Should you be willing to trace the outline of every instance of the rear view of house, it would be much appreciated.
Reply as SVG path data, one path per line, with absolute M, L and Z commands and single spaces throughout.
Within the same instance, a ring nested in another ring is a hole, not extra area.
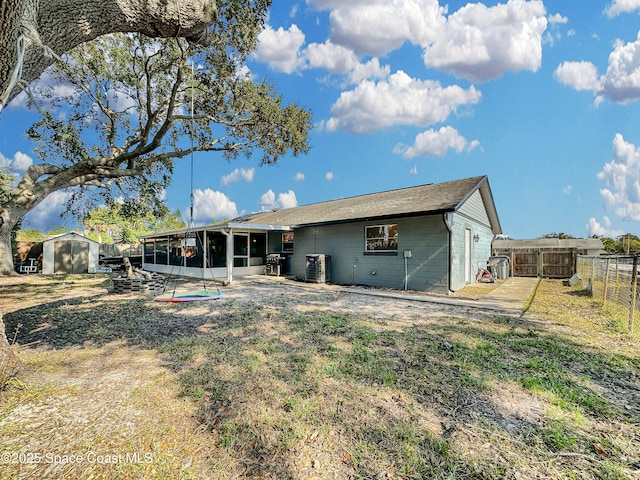
M 330 279 L 335 283 L 427 291 L 454 291 L 474 282 L 478 267 L 484 266 L 491 253 L 491 242 L 494 235 L 501 233 L 501 228 L 487 177 L 483 176 L 443 183 L 418 186 L 320 203 L 276 211 L 259 213 L 235 220 L 242 225 L 287 225 L 292 229 L 293 251 L 289 263 L 289 273 L 302 280 L 308 280 L 309 257 L 320 255 L 330 259 Z
M 356 284 L 387 288 L 447 292 L 457 290 L 475 281 L 478 268 L 485 266 L 490 255 L 493 236 L 502 232 L 487 176 L 480 176 L 451 182 L 423 185 L 244 216 L 228 222 L 192 229 L 155 234 L 144 237 L 144 268 L 151 271 L 198 277 L 211 275 L 231 282 L 234 276 L 252 275 L 274 271 L 293 276 L 304 281 L 329 281 L 341 284 Z

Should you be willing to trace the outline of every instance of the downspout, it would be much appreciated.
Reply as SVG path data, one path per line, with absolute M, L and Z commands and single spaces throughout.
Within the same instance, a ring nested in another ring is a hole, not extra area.
M 226 238 L 226 269 L 227 275 L 224 284 L 227 285 L 231 283 L 233 278 L 233 232 L 230 227 L 229 231 L 222 229 L 221 231 Z
M 447 253 L 448 259 L 448 288 L 449 292 L 453 291 L 451 287 L 452 275 L 452 239 L 453 215 L 451 212 L 443 214 L 443 222 L 447 228 L 448 234 L 448 249 Z

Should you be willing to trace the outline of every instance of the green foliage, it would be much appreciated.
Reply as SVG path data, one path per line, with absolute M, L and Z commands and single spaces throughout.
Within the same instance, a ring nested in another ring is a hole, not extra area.
M 89 237 L 101 243 L 109 243 L 115 241 L 125 243 L 137 243 L 139 236 L 160 231 L 174 230 L 186 228 L 186 224 L 181 218 L 180 210 L 171 212 L 164 206 L 157 208 L 134 199 L 130 199 L 123 202 L 108 201 L 108 205 L 96 208 L 88 212 L 83 219 L 84 228 Z
M 42 170 L 36 182 L 47 186 L 39 190 L 45 195 L 60 189 L 70 189 L 72 195 L 66 209 L 81 219 L 88 210 L 112 198 L 141 198 L 146 200 L 156 198 L 168 185 L 174 170 L 174 160 L 199 152 L 218 152 L 227 160 L 256 154 L 261 164 L 273 164 L 286 154 L 295 156 L 308 152 L 308 133 L 311 128 L 311 113 L 295 104 L 287 104 L 267 81 L 254 81 L 246 71 L 245 60 L 255 50 L 257 36 L 262 31 L 271 1 L 265 0 L 246 2 L 223 0 L 216 2 L 219 16 L 208 32 L 205 45 L 197 45 L 178 38 L 151 39 L 139 34 L 112 34 L 81 45 L 69 53 L 67 61 L 57 63 L 53 74 L 70 94 L 62 96 L 51 86 L 38 86 L 37 97 L 48 99 L 49 110 L 26 132 L 41 163 L 36 167 Z M 133 238 L 140 228 L 128 224 L 129 228 L 120 230 L 114 237 Z M 156 219 L 168 220 L 155 210 Z
M 10 197 L 13 184 L 15 181 L 15 175 L 8 172 L 1 168 L 0 169 L 0 204 L 4 204 Z
M 58 225 L 49 230 L 49 231 L 45 232 L 45 236 L 52 236 L 59 235 L 71 232 L 71 230 L 67 227 Z
M 569 234 L 562 232 L 558 232 L 560 233 L 548 233 L 541 236 L 540 238 L 549 238 L 568 239 L 572 239 L 577 238 Z
M 40 242 L 45 239 L 45 235 L 38 230 L 32 229 L 28 229 L 24 230 L 19 230 L 17 233 L 17 241 L 26 242 Z
M 603 243 L 604 249 L 609 253 L 626 254 L 630 254 L 632 255 L 640 253 L 640 238 L 634 234 L 628 233 L 619 236 L 614 239 L 607 237 L 600 237 Z

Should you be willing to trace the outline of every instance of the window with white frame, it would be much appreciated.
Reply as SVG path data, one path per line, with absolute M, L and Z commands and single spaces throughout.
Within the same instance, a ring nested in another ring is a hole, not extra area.
M 390 252 L 397 253 L 398 249 L 398 224 L 386 224 L 384 225 L 365 226 L 365 252 L 374 253 L 383 253 Z

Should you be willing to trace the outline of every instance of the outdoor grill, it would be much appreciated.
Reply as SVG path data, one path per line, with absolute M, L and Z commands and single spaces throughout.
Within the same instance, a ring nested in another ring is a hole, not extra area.
M 278 253 L 267 254 L 266 261 L 266 274 L 269 275 L 279 276 L 286 271 L 286 257 Z

